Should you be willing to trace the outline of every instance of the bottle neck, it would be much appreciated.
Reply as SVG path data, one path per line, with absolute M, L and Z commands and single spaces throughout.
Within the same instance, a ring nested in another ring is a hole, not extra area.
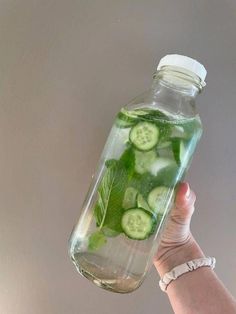
M 181 97 L 194 98 L 200 93 L 205 85 L 205 83 L 201 81 L 199 77 L 193 73 L 178 67 L 170 66 L 166 66 L 161 68 L 161 70 L 157 71 L 154 75 L 153 83 L 151 88 L 154 95 L 167 94 L 168 92 L 169 97 L 181 98 Z
M 175 114 L 181 114 L 189 117 L 195 116 L 197 112 L 195 106 L 195 98 L 201 91 L 205 85 L 198 76 L 193 73 L 186 70 L 171 66 L 165 66 L 155 73 L 153 81 L 149 95 L 149 102 L 154 106 L 163 107 L 163 109 L 167 110 Z

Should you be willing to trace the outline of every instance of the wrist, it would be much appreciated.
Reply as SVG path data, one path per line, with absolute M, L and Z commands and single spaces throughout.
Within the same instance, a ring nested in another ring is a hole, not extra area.
M 191 235 L 188 240 L 185 243 L 171 247 L 166 250 L 164 254 L 156 260 L 154 260 L 154 264 L 161 278 L 166 273 L 170 271 L 175 267 L 182 264 L 194 259 L 197 259 L 205 256 L 195 240 Z

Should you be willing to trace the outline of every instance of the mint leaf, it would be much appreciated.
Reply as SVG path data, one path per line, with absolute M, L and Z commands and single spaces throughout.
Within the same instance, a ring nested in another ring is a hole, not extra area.
M 133 149 L 132 146 L 129 145 L 128 147 L 123 153 L 120 158 L 119 163 L 122 164 L 127 171 L 128 173 L 128 178 L 130 179 L 133 175 L 135 167 L 135 154 Z
M 102 246 L 106 244 L 107 240 L 105 236 L 101 231 L 97 231 L 90 235 L 89 239 L 88 248 L 91 251 L 100 249 Z
M 148 120 L 152 120 L 152 121 L 156 119 L 165 120 L 169 120 L 169 117 L 161 111 L 157 109 L 151 110 L 147 108 L 146 110 L 146 114 L 144 114 L 141 116 L 139 116 L 139 118 L 145 120 L 143 119 Z M 144 112 L 145 112 L 143 108 L 142 110 Z M 135 111 L 138 112 L 138 110 Z
M 169 139 L 169 138 L 171 134 L 171 129 L 170 125 L 155 121 L 157 126 L 158 126 L 160 134 L 159 132 L 159 139 L 162 143 L 163 142 Z
M 94 211 L 94 216 L 96 220 L 96 224 L 100 229 L 105 226 L 112 230 L 118 232 L 122 232 L 121 223 L 121 218 L 123 213 L 122 204 L 123 197 L 127 181 L 128 181 L 128 172 L 122 162 L 116 161 L 111 164 L 109 168 L 107 168 L 105 173 L 98 189 L 98 200 L 95 206 Z
M 103 217 L 102 212 L 100 206 L 98 202 L 96 202 L 96 203 L 93 210 L 93 214 L 95 218 L 97 228 L 98 227 L 99 227 L 102 221 Z
M 160 171 L 157 176 L 155 176 L 149 173 L 142 174 L 135 174 L 130 182 L 129 186 L 130 186 L 138 190 L 141 195 L 145 198 L 147 198 L 149 193 L 156 187 L 159 186 L 165 186 L 170 187 L 174 186 L 177 180 L 179 180 L 179 169 L 176 164 L 173 166 L 167 167 Z
M 134 172 L 135 159 L 133 150 L 131 146 L 128 147 L 121 156 L 119 161 L 112 159 L 106 161 L 105 164 L 107 168 L 99 186 L 98 191 L 98 199 L 95 205 L 93 212 L 96 222 L 97 227 L 99 227 L 101 231 L 105 230 L 109 230 L 112 232 L 102 232 L 108 236 L 113 236 L 118 234 L 122 232 L 121 223 L 121 219 L 123 212 L 122 204 L 126 186 L 132 176 Z
M 179 165 L 181 164 L 180 155 L 180 144 L 182 140 L 181 138 L 173 138 L 172 141 L 172 149 L 175 160 L 178 166 Z
M 108 168 L 113 165 L 113 164 L 117 162 L 117 160 L 113 159 L 109 159 L 105 161 L 105 164 L 107 168 Z
M 152 189 L 159 185 L 160 185 L 160 180 L 159 176 L 157 177 L 149 173 L 142 174 L 138 174 L 134 173 L 136 174 L 133 177 L 131 183 L 130 181 L 130 186 L 134 187 L 135 188 L 146 198 Z

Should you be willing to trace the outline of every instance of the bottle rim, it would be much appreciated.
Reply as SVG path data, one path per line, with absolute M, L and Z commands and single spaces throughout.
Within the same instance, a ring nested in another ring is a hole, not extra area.
M 206 85 L 205 81 L 202 80 L 198 75 L 191 71 L 183 68 L 181 67 L 170 65 L 165 65 L 155 71 L 153 75 L 153 79 L 162 79 L 167 76 L 165 75 L 172 76 L 178 80 L 186 81 L 187 82 L 194 85 L 197 89 L 198 89 L 200 93 Z

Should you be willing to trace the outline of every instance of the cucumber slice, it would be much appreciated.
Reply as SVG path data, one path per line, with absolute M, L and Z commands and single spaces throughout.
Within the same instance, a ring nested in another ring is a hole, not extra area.
M 168 188 L 164 186 L 154 188 L 149 194 L 148 197 L 148 203 L 152 210 L 157 214 L 164 214 L 165 210 L 165 203 L 167 199 L 169 193 L 169 189 Z
M 149 237 L 153 230 L 153 226 L 155 222 L 155 220 L 152 214 L 141 208 L 135 208 L 125 211 L 124 213 L 121 220 L 121 225 L 124 232 L 126 236 L 132 239 L 137 240 L 143 240 Z
M 138 192 L 135 188 L 131 187 L 128 187 L 125 192 L 123 201 L 122 206 L 125 210 L 126 209 L 132 208 L 136 206 L 136 201 Z
M 185 160 L 186 154 L 186 150 L 184 141 L 179 139 L 174 139 L 172 143 L 172 146 L 173 154 L 177 164 L 179 165 L 183 165 Z
M 172 166 L 173 166 L 174 162 L 172 159 L 168 158 L 163 158 L 159 157 L 161 158 L 156 158 L 156 161 L 150 165 L 150 166 L 149 170 L 152 175 L 157 176 L 159 172 L 165 168 Z
M 141 194 L 138 194 L 137 199 L 137 204 L 138 208 L 142 208 L 151 213 L 153 213 L 153 212 L 144 198 Z
M 130 140 L 136 148 L 143 151 L 147 151 L 153 148 L 157 144 L 159 137 L 159 129 L 155 124 L 148 122 L 140 122 L 137 124 L 131 129 L 129 139 L 130 137 Z
M 137 121 L 137 119 L 133 117 L 130 117 L 121 112 L 119 112 L 116 119 L 116 123 L 115 121 L 117 127 L 122 128 L 128 128 L 134 125 Z
M 133 126 L 134 124 L 134 122 L 130 122 L 126 120 L 117 119 L 116 122 L 116 126 L 119 128 L 129 128 Z
M 155 161 L 157 156 L 155 151 L 152 150 L 147 152 L 143 152 L 136 150 L 135 151 L 135 171 L 140 174 L 142 174 L 148 171 L 149 171 L 150 165 Z

